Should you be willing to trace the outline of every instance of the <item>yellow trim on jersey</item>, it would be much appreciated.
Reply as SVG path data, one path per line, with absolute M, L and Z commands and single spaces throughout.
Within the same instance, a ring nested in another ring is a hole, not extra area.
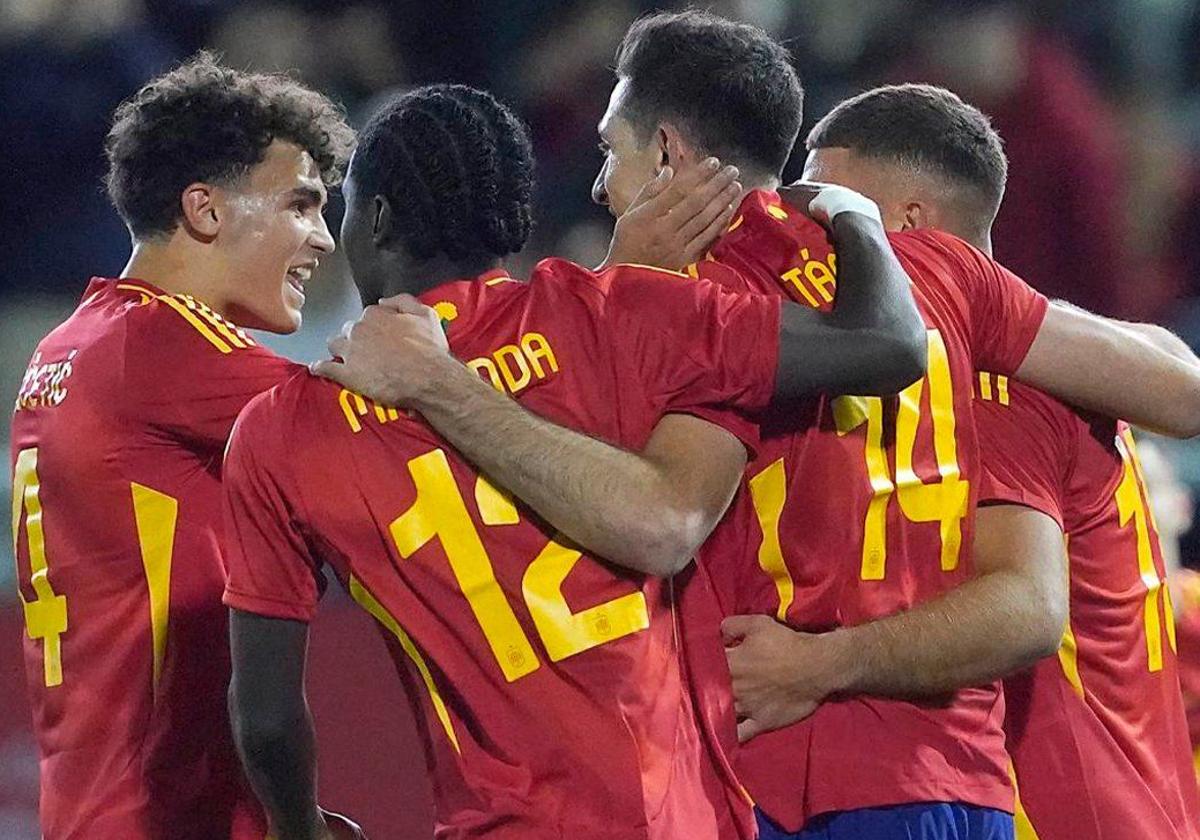
M 744 223 L 745 215 L 739 215 L 735 221 L 728 227 L 726 232 L 729 233 L 734 231 L 740 227 Z
M 673 275 L 682 278 L 689 279 L 688 274 L 658 266 L 632 263 L 619 263 L 607 268 L 628 267 L 646 269 Z
M 139 544 L 148 590 L 153 652 L 153 687 L 156 695 L 163 668 L 167 641 L 170 601 L 170 586 L 174 539 L 178 510 L 178 500 L 133 481 L 131 491 Z
M 768 205 L 767 210 L 770 215 L 778 220 L 782 221 L 787 219 L 790 215 L 781 206 L 775 205 Z
M 996 379 L 998 398 L 999 403 L 1004 406 L 1009 406 L 1008 376 L 997 375 Z
M 349 581 L 349 588 L 352 598 L 387 629 L 398 641 L 417 669 L 429 693 L 434 710 L 456 753 L 461 754 L 461 749 L 447 709 L 426 662 L 407 633 L 403 630 L 397 621 L 377 599 L 352 575 Z
M 132 290 L 144 294 L 149 294 L 155 299 L 167 304 L 187 321 L 211 344 L 224 354 L 233 353 L 233 347 L 217 335 L 195 314 L 188 308 L 186 304 L 173 296 L 162 294 L 157 294 L 141 287 L 129 284 L 119 284 L 116 288 Z
M 183 299 L 190 309 L 198 312 L 235 346 L 240 349 L 250 346 L 256 346 L 256 342 L 243 331 L 228 321 L 206 304 L 187 295 L 181 295 Z

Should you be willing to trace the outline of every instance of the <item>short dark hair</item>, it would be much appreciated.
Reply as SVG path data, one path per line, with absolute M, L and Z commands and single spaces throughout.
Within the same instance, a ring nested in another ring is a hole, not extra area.
M 353 132 L 346 123 L 341 109 L 325 96 L 282 74 L 249 74 L 221 66 L 213 54 L 202 51 L 182 65 L 150 81 L 116 109 L 105 147 L 109 166 L 106 181 L 111 200 L 136 238 L 173 232 L 181 216 L 180 195 L 187 185 L 194 182 L 228 183 L 239 178 L 264 159 L 268 147 L 275 139 L 293 143 L 311 153 L 326 184 L 337 184 L 353 145 Z
M 456 83 L 424 86 L 391 99 L 362 129 L 353 167 L 357 193 L 386 196 L 398 218 L 396 228 L 406 250 L 420 261 L 443 254 L 456 263 L 481 257 L 500 257 L 521 251 L 532 229 L 533 153 L 527 128 L 511 110 L 487 92 Z
M 690 10 L 644 16 L 630 26 L 616 54 L 616 74 L 629 81 L 629 119 L 644 138 L 663 120 L 674 120 L 704 152 L 769 174 L 780 175 L 795 144 L 802 120 L 803 91 L 788 50 L 759 28 L 702 11 Z
M 943 177 L 973 190 L 979 199 L 980 215 L 987 214 L 985 228 L 992 222 L 1002 200 L 1007 176 L 1007 162 L 1001 139 L 985 114 L 947 89 L 925 84 L 903 84 L 872 89 L 840 103 L 815 125 L 807 139 L 807 149 L 847 148 L 863 156 L 893 161 L 912 168 L 932 171 Z

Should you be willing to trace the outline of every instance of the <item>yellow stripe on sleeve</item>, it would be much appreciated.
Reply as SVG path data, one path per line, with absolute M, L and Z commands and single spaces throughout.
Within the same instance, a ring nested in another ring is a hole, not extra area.
M 462 753 L 450 716 L 426 662 L 407 633 L 402 629 L 397 621 L 386 609 L 361 583 L 356 577 L 350 576 L 349 587 L 352 598 L 387 629 L 398 641 L 417 669 L 428 691 L 436 714 L 456 753 Z
M 1009 406 L 1008 377 L 1001 375 L 997 375 L 996 379 L 998 399 L 999 403 L 1003 406 Z

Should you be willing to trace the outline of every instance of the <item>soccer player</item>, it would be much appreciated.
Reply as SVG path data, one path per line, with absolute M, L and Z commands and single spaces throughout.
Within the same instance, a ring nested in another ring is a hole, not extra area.
M 725 611 L 758 611 L 810 630 L 862 623 L 933 599 L 971 576 L 963 545 L 970 546 L 974 499 L 981 476 L 970 404 L 975 364 L 1000 365 L 1098 408 L 1136 412 L 1141 419 L 1181 433 L 1194 433 L 1193 398 L 1181 409 L 1153 399 L 1165 382 L 1197 391 L 1196 371 L 1117 328 L 1048 304 L 977 250 L 949 236 L 922 231 L 892 239 L 914 278 L 930 330 L 930 375 L 897 399 L 816 401 L 807 405 L 809 428 L 796 436 L 784 432 L 794 417 L 773 417 L 741 500 L 703 550 L 698 574 L 712 579 Z M 680 172 L 710 152 L 736 162 L 749 184 L 763 188 L 748 195 L 728 234 L 689 272 L 704 275 L 722 262 L 732 263 L 758 288 L 821 307 L 832 303 L 835 262 L 796 211 L 772 193 L 800 122 L 800 90 L 785 52 L 756 29 L 693 12 L 649 17 L 631 27 L 618 58 L 618 82 L 600 130 L 608 153 L 594 193 L 619 214 L 655 169 L 670 164 Z M 842 832 L 863 838 L 926 831 L 966 838 L 1011 835 L 1012 792 L 1008 784 L 998 691 L 994 686 L 961 691 L 928 703 L 857 697 L 828 702 L 813 719 L 750 743 L 740 759 L 743 779 L 766 813 L 764 831 Z M 624 469 L 623 457 L 605 461 L 592 442 L 566 436 L 482 391 L 442 391 L 438 401 L 472 407 L 456 414 L 422 399 L 415 384 L 385 371 L 385 348 L 407 351 L 381 334 L 373 350 L 366 341 L 357 350 L 378 359 L 370 374 L 380 399 L 413 404 L 477 464 L 568 535 L 588 546 L 601 539 L 618 544 L 639 517 L 653 521 L 663 506 L 611 498 L 612 485 L 594 494 L 584 476 Z M 672 444 L 693 455 L 692 471 L 702 469 L 704 451 L 679 438 Z M 539 441 L 556 440 L 555 459 L 539 461 Z M 760 730 L 763 721 L 747 718 L 741 726 L 746 737 Z M 1096 358 L 1109 362 L 1103 374 L 1086 364 Z M 574 471 L 576 459 L 592 472 Z M 575 504 L 556 504 L 569 493 Z
M 233 678 L 230 690 L 235 739 L 280 840 L 322 836 L 315 795 L 312 731 L 303 694 L 304 645 L 327 563 L 355 600 L 381 623 L 423 731 L 440 836 L 503 838 L 717 838 L 749 811 L 712 794 L 720 779 L 691 705 L 677 649 L 671 582 L 628 573 L 581 549 L 463 460 L 420 419 L 304 373 L 250 403 L 238 421 L 225 462 Z M 668 461 L 676 456 L 653 440 L 664 425 L 703 443 L 711 467 L 675 488 L 698 501 L 677 516 L 713 526 L 735 490 L 756 430 L 729 410 L 753 411 L 774 394 L 787 397 L 847 383 L 886 392 L 919 375 L 924 352 L 919 316 L 878 222 L 863 213 L 827 211 L 842 251 L 844 311 L 831 317 L 766 296 L 736 296 L 666 271 L 619 266 L 598 275 L 561 260 L 543 260 L 527 284 L 507 276 L 500 260 L 523 247 L 530 228 L 531 150 L 523 125 L 490 95 L 463 86 L 421 88 L 391 101 L 364 128 L 346 182 L 342 241 L 364 301 L 408 288 L 433 307 L 423 325 L 459 356 L 431 393 L 456 380 L 520 401 L 596 436 Z M 693 551 L 657 538 L 653 520 L 643 525 L 642 559 Z M 332 341 L 336 370 L 356 362 L 345 338 Z M 369 309 L 356 333 L 390 321 L 379 309 Z M 554 461 L 553 445 L 536 456 Z
M 1006 731 L 1026 820 L 1041 840 L 1132 840 L 1143 837 L 1191 839 L 1200 836 L 1200 811 L 1175 656 L 1174 625 L 1164 563 L 1133 437 L 1124 422 L 1074 409 L 1023 383 L 981 369 L 976 382 L 975 411 L 985 469 L 974 558 L 978 577 L 919 612 L 791 646 L 799 672 L 788 675 L 810 701 L 825 692 L 852 691 L 908 695 L 936 693 L 1007 675 L 1049 646 L 1059 654 L 1006 681 Z M 818 123 L 809 136 L 807 174 L 862 189 L 879 201 L 890 228 L 938 226 L 988 249 L 991 223 L 1003 191 L 1006 164 L 999 137 L 983 115 L 948 91 L 919 84 L 875 89 L 843 102 Z M 1160 327 L 1126 326 L 1194 367 L 1200 363 L 1186 346 Z
M 304 282 L 334 245 L 322 216 L 327 186 L 335 182 L 349 152 L 352 134 L 332 102 L 286 77 L 242 74 L 219 66 L 204 54 L 149 83 L 118 108 L 107 142 L 109 195 L 133 236 L 133 253 L 120 278 L 93 278 L 75 312 L 40 342 L 23 378 L 12 423 L 13 533 L 26 630 L 24 643 L 29 692 L 40 755 L 42 836 L 48 840 L 72 838 L 264 838 L 267 823 L 240 770 L 224 699 L 230 673 L 219 544 L 221 457 L 235 417 L 250 398 L 285 378 L 296 367 L 259 346 L 241 327 L 291 333 L 299 324 Z

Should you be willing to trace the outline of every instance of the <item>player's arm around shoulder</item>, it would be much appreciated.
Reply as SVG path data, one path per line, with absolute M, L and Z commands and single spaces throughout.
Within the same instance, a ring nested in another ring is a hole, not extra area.
M 797 184 L 780 191 L 792 206 L 807 207 L 810 215 L 829 229 L 838 258 L 839 274 L 836 304 L 831 313 L 822 313 L 794 303 L 785 304 L 781 315 L 780 356 L 775 395 L 777 400 L 795 399 L 817 391 L 871 395 L 894 394 L 925 374 L 927 351 L 924 323 L 911 292 L 909 278 L 894 253 L 883 228 L 878 207 L 866 197 L 845 188 L 829 185 Z
M 1070 305 L 1056 301 L 1049 306 L 1044 321 L 1017 373 L 1018 377 L 1076 405 L 1174 437 L 1185 438 L 1200 435 L 1200 362 L 1185 344 L 1160 326 L 1127 324 L 1097 316 Z

